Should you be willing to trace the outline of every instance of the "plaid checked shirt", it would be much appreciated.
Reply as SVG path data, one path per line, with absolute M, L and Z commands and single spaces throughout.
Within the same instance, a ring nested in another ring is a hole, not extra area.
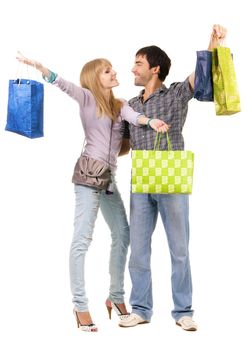
M 170 85 L 169 90 L 164 84 L 158 89 L 143 103 L 142 98 L 144 90 L 142 90 L 139 96 L 133 98 L 129 101 L 129 105 L 137 112 L 141 113 L 149 118 L 158 118 L 170 125 L 169 136 L 173 150 L 184 150 L 184 141 L 182 131 L 186 119 L 188 108 L 188 102 L 193 96 L 188 79 L 188 78 L 183 82 L 174 83 Z M 156 133 L 154 130 L 146 126 L 139 127 L 126 123 L 126 128 L 124 134 L 124 138 L 130 138 L 131 148 L 135 150 L 150 150 L 154 148 L 154 144 Z M 166 137 L 161 137 L 160 149 L 167 149 Z M 129 125 L 129 133 L 127 128 Z

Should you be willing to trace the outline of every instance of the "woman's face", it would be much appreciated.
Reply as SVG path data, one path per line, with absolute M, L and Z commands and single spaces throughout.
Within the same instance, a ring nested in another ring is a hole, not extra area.
M 119 85 L 119 83 L 117 79 L 116 78 L 116 73 L 113 69 L 112 66 L 108 65 L 103 70 L 99 75 L 99 79 L 104 89 L 110 89 Z

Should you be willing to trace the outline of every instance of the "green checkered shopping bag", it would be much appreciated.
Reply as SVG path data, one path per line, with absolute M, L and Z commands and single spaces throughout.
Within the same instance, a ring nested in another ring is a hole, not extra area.
M 194 162 L 194 154 L 190 151 L 179 150 L 173 151 L 171 145 L 168 135 L 168 133 L 166 133 L 168 147 L 168 151 L 163 150 L 159 150 L 161 133 L 157 133 L 154 146 L 154 150 L 132 150 L 132 193 L 146 193 L 169 194 L 188 194 L 192 193 Z
M 213 87 L 216 115 L 231 115 L 237 113 L 241 111 L 240 106 L 240 98 L 237 83 L 236 75 L 233 62 L 231 53 L 229 48 L 225 47 L 219 47 L 212 50 L 212 65 Z

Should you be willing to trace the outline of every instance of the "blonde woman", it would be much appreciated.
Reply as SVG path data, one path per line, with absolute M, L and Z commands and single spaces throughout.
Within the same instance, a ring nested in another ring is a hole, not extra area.
M 60 89 L 79 103 L 80 115 L 85 135 L 85 145 L 81 155 L 100 162 L 110 167 L 111 173 L 111 182 L 109 187 L 105 190 L 83 184 L 77 181 L 76 166 L 73 175 L 76 199 L 75 208 L 74 231 L 70 252 L 70 273 L 71 289 L 73 297 L 74 311 L 78 327 L 84 331 L 96 332 L 97 328 L 92 319 L 88 307 L 88 300 L 85 289 L 84 271 L 85 257 L 92 240 L 94 226 L 99 208 L 101 209 L 104 218 L 110 229 L 112 241 L 110 255 L 109 271 L 110 275 L 110 289 L 106 304 L 110 317 L 113 308 L 120 317 L 128 314 L 124 301 L 124 275 L 127 251 L 129 244 L 129 227 L 123 202 L 116 186 L 115 177 L 117 158 L 121 148 L 123 128 L 123 119 L 139 127 L 148 127 L 160 132 L 166 132 L 169 126 L 158 119 L 150 119 L 134 111 L 125 101 L 115 98 L 112 89 L 119 85 L 114 71 L 110 62 L 105 59 L 96 59 L 86 63 L 82 69 L 80 76 L 81 87 L 65 80 L 45 67 L 41 63 L 28 59 L 18 52 L 17 59 L 21 62 L 34 67 L 41 72 L 44 79 Z

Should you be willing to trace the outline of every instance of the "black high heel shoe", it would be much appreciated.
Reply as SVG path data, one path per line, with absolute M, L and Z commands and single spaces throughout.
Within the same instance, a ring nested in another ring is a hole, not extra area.
M 112 308 L 114 310 L 120 319 L 122 319 L 131 314 L 130 313 L 126 312 L 126 307 L 124 303 L 119 304 L 111 302 L 108 298 L 105 303 L 106 306 L 108 311 L 109 319 L 111 319 Z M 125 310 L 125 312 L 121 311 L 121 307 L 122 305 Z

